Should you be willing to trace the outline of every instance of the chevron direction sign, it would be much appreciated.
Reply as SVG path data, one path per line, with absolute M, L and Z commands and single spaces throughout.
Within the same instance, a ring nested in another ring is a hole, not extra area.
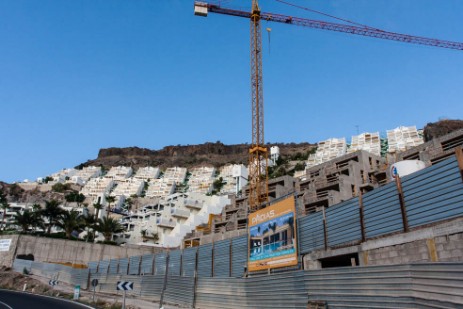
M 125 290 L 123 291 L 129 290 L 133 290 L 133 282 L 119 281 L 117 283 L 117 290 Z
M 56 280 L 50 280 L 49 283 L 50 286 L 54 286 L 58 284 L 58 281 Z

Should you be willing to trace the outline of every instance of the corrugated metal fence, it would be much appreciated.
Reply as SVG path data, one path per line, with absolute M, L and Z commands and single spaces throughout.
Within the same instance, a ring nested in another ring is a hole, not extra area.
M 315 271 L 298 271 L 272 275 L 241 279 L 235 278 L 199 278 L 198 282 L 195 308 L 307 308 L 308 301 L 320 301 L 326 303 L 328 308 L 463 308 L 463 263 L 439 263 L 437 264 L 422 264 L 326 269 Z
M 19 259 L 15 259 L 13 266 L 13 269 L 17 272 L 23 273 L 25 268 L 29 273 L 43 277 L 56 280 L 67 283 L 75 285 L 80 285 L 82 289 L 86 289 L 88 281 L 89 275 L 89 269 L 82 269 L 74 268 L 67 266 L 59 264 L 47 263 L 43 263 Z
M 22 272 L 24 268 L 37 275 L 86 288 L 88 280 L 99 279 L 97 291 L 121 294 L 116 289 L 117 281 L 134 281 L 134 290 L 127 293 L 159 301 L 163 292 L 165 302 L 187 307 L 206 308 L 307 308 L 307 302 L 320 301 L 327 304 L 328 309 L 342 308 L 463 308 L 463 263 L 433 263 L 379 266 L 334 268 L 311 271 L 297 271 L 244 278 L 208 277 L 196 278 L 188 276 L 162 275 L 130 275 L 89 273 L 89 269 L 77 269 L 57 264 L 40 263 L 16 259 L 13 266 L 16 271 Z

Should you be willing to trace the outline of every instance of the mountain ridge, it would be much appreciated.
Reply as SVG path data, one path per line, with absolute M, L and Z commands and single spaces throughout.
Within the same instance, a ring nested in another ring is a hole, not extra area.
M 113 147 L 100 149 L 96 159 L 90 160 L 77 166 L 78 168 L 91 165 L 108 167 L 121 165 L 134 167 L 155 166 L 162 168 L 173 166 L 178 166 L 190 168 L 200 166 L 213 166 L 218 167 L 228 163 L 235 164 L 243 164 L 247 165 L 249 144 L 242 144 L 226 145 L 220 142 L 211 143 L 211 142 L 195 145 L 188 145 L 166 146 L 159 150 L 153 150 L 145 148 L 135 147 L 125 147 L 121 148 Z M 312 152 L 317 144 L 303 143 L 277 143 L 266 146 L 278 146 L 280 149 L 280 155 L 286 157 L 302 155 Z

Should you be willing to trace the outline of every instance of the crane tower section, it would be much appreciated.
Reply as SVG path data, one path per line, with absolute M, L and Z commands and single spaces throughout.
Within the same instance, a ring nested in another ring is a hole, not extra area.
M 260 17 L 260 11 L 257 0 L 253 0 L 250 25 L 251 65 L 251 86 L 252 108 L 252 143 L 249 152 L 249 206 L 251 211 L 257 211 L 268 199 L 268 179 L 267 168 L 268 154 L 264 139 L 264 114 L 263 91 L 262 53 L 262 46 Z
M 249 187 L 249 193 L 248 198 L 250 212 L 253 212 L 260 209 L 268 200 L 268 151 L 264 139 L 264 113 L 263 90 L 262 55 L 261 22 L 261 14 L 257 0 L 252 0 L 252 9 L 248 16 L 250 19 L 251 83 L 252 129 L 252 142 L 249 151 L 249 175 L 248 179 Z M 211 8 L 219 8 L 203 2 L 195 2 L 195 15 L 206 17 Z

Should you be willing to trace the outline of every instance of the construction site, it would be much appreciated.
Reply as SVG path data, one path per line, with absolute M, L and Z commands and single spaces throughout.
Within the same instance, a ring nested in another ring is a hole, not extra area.
M 194 1 L 194 14 L 200 17 L 216 14 L 239 17 L 250 22 L 250 75 L 252 128 L 247 165 L 230 163 L 218 170 L 214 167 L 169 167 L 162 173 L 158 167 L 144 167 L 135 172 L 129 166 L 112 167 L 103 178 L 97 167 L 89 167 L 62 178 L 82 185 L 80 192 L 99 204 L 112 191 L 115 205 L 122 204 L 128 196 L 136 198 L 146 191 L 146 198 L 159 198 L 157 204 L 148 204 L 129 214 L 102 209 L 100 216 L 117 218 L 126 229 L 111 238 L 123 246 L 113 246 L 81 241 L 55 240 L 23 235 L 0 235 L 0 263 L 18 272 L 58 281 L 106 297 L 125 297 L 142 300 L 162 309 L 171 306 L 186 308 L 412 308 L 463 308 L 463 128 L 425 141 L 423 131 L 411 126 L 387 130 L 385 138 L 378 132 L 357 133 L 347 144 L 346 138 L 332 138 L 318 142 L 316 148 L 294 174 L 269 178 L 269 169 L 278 169 L 279 147 L 268 148 L 265 140 L 262 43 L 262 22 L 274 22 L 398 42 L 463 51 L 463 43 L 440 40 L 389 32 L 366 26 L 339 24 L 264 12 L 257 0 L 252 0 L 251 11 L 238 10 L 222 4 Z M 131 289 L 120 292 L 120 282 L 133 284 Z M 188 189 L 178 191 L 184 184 L 188 173 Z M 220 187 L 213 186 L 220 176 Z M 150 238 L 148 231 L 157 231 Z

